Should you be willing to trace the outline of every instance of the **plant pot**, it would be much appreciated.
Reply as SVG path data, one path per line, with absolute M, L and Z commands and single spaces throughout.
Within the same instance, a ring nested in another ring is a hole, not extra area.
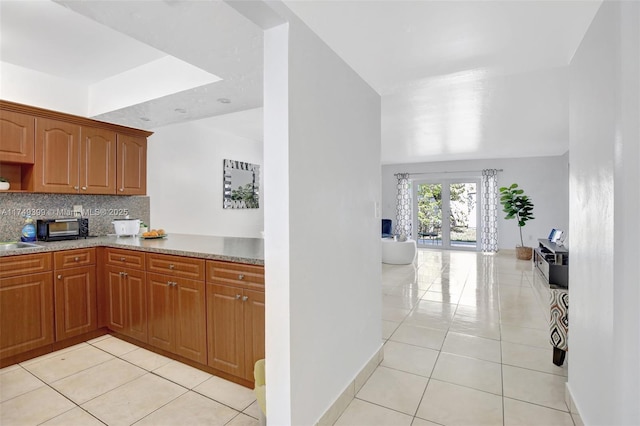
M 533 249 L 530 247 L 520 246 L 516 246 L 516 255 L 517 259 L 522 260 L 531 260 L 532 256 Z
M 0 190 L 9 190 L 10 188 L 10 183 L 8 182 L 0 182 Z

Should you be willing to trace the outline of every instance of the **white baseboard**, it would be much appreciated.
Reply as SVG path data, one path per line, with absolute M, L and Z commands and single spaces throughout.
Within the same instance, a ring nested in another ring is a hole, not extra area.
M 348 406 L 376 368 L 382 361 L 384 357 L 383 347 L 381 346 L 377 352 L 372 357 L 363 368 L 356 376 L 354 380 L 346 387 L 340 395 L 321 417 L 318 421 L 315 426 L 329 426 L 334 424 L 342 414 Z
M 582 420 L 576 405 L 572 396 L 570 388 L 568 383 L 565 384 L 565 402 L 573 419 L 575 426 L 585 426 Z

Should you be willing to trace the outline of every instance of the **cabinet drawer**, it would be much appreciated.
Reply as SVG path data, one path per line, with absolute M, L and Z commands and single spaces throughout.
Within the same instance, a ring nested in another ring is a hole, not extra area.
M 30 274 L 48 271 L 52 270 L 52 258 L 51 253 L 38 253 L 40 254 L 22 255 L 0 257 L 0 278 L 3 278 L 13 276 Z
M 217 261 L 207 261 L 207 281 L 243 287 L 243 288 L 264 289 L 264 267 L 259 265 L 253 265 L 237 263 Z
M 105 263 L 109 265 L 118 266 L 143 270 L 145 269 L 145 257 L 144 253 L 131 250 L 116 249 L 112 248 L 107 248 L 105 251 Z
M 95 248 L 89 248 L 87 249 L 82 249 L 62 251 L 54 253 L 54 261 L 55 269 L 59 269 L 92 265 L 96 263 L 96 253 Z
M 205 277 L 205 260 L 179 256 L 156 254 L 147 254 L 147 271 L 163 274 L 176 277 L 182 277 L 191 279 L 204 281 Z

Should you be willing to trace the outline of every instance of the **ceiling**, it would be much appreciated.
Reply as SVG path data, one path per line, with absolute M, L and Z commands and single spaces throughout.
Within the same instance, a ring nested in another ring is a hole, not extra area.
M 601 1 L 339 1 L 284 1 L 296 14 L 382 96 L 382 164 L 469 159 L 560 155 L 568 150 L 568 65 L 598 8 Z M 114 76 L 119 76 L 169 55 L 223 79 L 189 88 L 99 114 L 96 118 L 138 128 L 153 129 L 166 124 L 216 116 L 216 123 L 228 131 L 241 133 L 249 121 L 259 119 L 262 102 L 262 31 L 222 1 L 149 1 L 0 1 L 1 61 L 94 86 Z M 229 124 L 224 125 L 226 115 L 233 112 Z M 256 136 L 255 124 L 250 137 Z M 218 102 L 225 97 L 230 103 Z

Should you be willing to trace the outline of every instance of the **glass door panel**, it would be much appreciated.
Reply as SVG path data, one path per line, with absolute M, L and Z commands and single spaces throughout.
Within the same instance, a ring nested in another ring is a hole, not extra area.
M 413 198 L 417 200 L 417 219 L 416 240 L 419 246 L 442 246 L 442 184 L 438 183 L 419 183 L 415 186 L 417 195 Z
M 451 247 L 473 249 L 477 249 L 477 220 L 478 216 L 477 207 L 477 183 L 473 182 L 457 182 L 448 184 L 449 194 L 448 200 L 449 216 L 449 230 L 448 238 Z

